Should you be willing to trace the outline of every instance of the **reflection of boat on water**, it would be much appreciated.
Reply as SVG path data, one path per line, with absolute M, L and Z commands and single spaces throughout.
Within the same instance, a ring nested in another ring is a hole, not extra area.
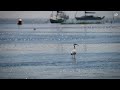
M 96 12 L 89 12 L 85 11 L 85 15 L 80 17 L 77 17 L 75 14 L 75 19 L 78 20 L 101 20 L 105 18 L 105 16 L 101 17 L 91 15 L 87 15 L 87 14 L 91 14 L 89 13 L 94 14 Z M 77 12 L 76 13 L 77 15 Z
M 69 19 L 69 15 L 68 17 L 64 12 L 60 11 L 59 12 L 58 10 L 56 15 L 53 15 L 53 12 L 52 12 L 50 20 L 51 23 L 61 23 L 68 19 Z

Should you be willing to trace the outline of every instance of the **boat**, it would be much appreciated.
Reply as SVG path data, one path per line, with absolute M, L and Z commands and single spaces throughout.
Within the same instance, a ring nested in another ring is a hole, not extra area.
M 23 22 L 21 18 L 19 18 L 17 22 L 18 25 L 22 25 Z
M 57 14 L 55 15 L 53 15 L 53 11 L 50 18 L 50 22 L 53 23 L 61 23 L 67 20 L 68 18 L 69 20 L 69 16 L 65 14 L 65 13 L 61 11 L 57 11 Z
M 94 14 L 96 12 L 89 12 L 85 11 L 85 15 L 80 17 L 77 17 L 75 14 L 75 19 L 78 20 L 101 20 L 105 18 L 105 16 L 101 17 L 90 15 L 86 15 L 89 14 Z M 76 13 L 77 15 L 77 12 Z

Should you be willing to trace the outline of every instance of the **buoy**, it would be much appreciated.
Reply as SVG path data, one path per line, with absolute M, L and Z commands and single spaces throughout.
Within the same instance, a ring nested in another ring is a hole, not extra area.
M 20 25 L 22 25 L 23 22 L 21 18 L 19 19 L 18 20 L 17 24 Z
M 36 30 L 36 28 L 33 28 L 33 30 Z

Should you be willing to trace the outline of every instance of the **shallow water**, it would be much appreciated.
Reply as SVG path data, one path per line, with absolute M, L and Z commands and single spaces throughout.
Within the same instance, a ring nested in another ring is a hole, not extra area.
M 114 78 L 115 79 L 120 78 L 120 25 L 118 24 L 101 24 L 75 25 L 71 25 L 49 24 L 26 24 L 19 26 L 15 24 L 0 24 L 0 79 L 4 78 L 6 79 L 11 78 L 16 79 L 14 78 L 27 79 L 81 79 L 87 79 L 91 78 L 100 79 L 110 79 Z M 73 48 L 73 44 L 76 43 L 80 46 L 76 46 L 77 54 L 75 58 L 73 58 L 70 54 L 70 53 Z M 33 28 L 37 28 L 34 31 Z

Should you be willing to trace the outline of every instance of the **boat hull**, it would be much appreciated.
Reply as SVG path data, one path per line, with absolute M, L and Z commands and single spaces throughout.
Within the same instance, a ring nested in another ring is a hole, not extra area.
M 65 21 L 62 19 L 58 19 L 56 20 L 50 19 L 50 22 L 53 23 L 61 23 Z
M 84 17 L 75 17 L 77 21 L 78 20 L 100 20 L 104 19 L 104 17 L 100 18 L 102 17 L 91 17 L 88 16 Z

